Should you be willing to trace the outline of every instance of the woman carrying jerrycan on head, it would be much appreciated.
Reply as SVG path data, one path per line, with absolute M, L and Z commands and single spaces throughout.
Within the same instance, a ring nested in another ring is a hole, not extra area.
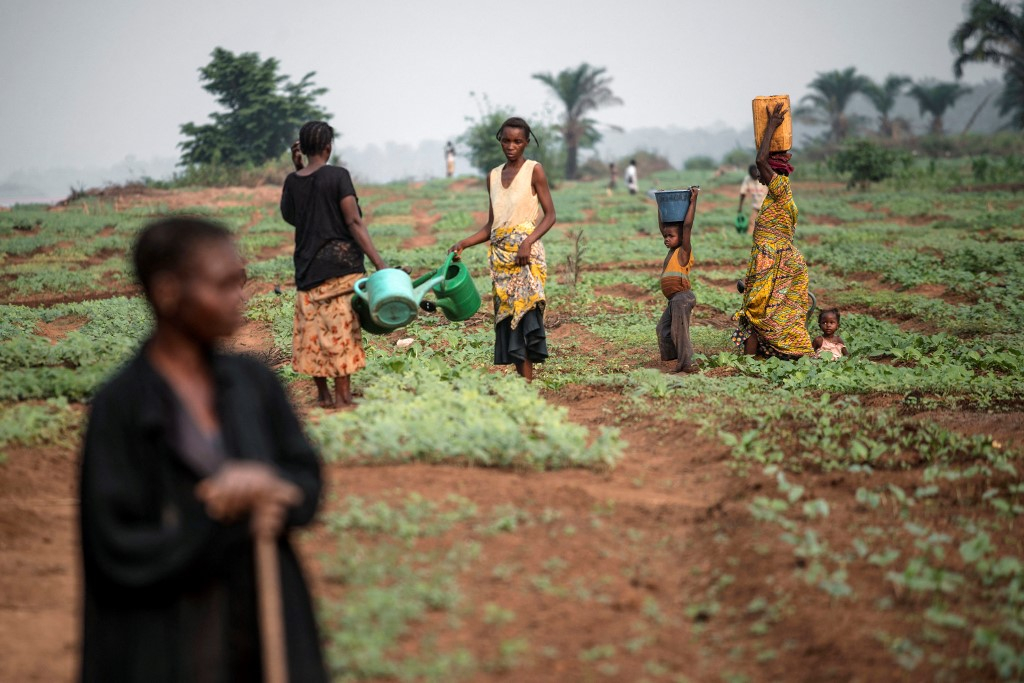
M 733 335 L 733 342 L 747 355 L 793 359 L 812 353 L 811 341 L 806 326 L 806 315 L 812 304 L 808 289 L 808 269 L 803 256 L 794 243 L 798 212 L 788 176 L 793 172 L 788 144 L 783 143 L 783 149 L 772 149 L 775 135 L 788 113 L 783 103 L 778 103 L 771 109 L 764 109 L 765 116 L 756 161 L 760 182 L 767 186 L 767 192 L 753 230 L 753 242 L 743 287 L 743 306 L 732 318 L 739 324 Z M 760 106 L 760 98 L 754 102 L 756 107 Z
M 351 404 L 350 376 L 366 364 L 359 320 L 351 305 L 355 282 L 365 276 L 364 255 L 369 257 L 378 271 L 388 267 L 377 251 L 363 222 L 357 196 L 349 172 L 343 168 L 330 165 L 334 129 L 324 121 L 307 122 L 300 130 L 299 140 L 291 146 L 295 171 L 286 178 L 282 192 L 281 211 L 283 218 L 295 228 L 294 264 L 297 293 L 293 331 L 293 368 L 298 373 L 313 376 L 318 390 L 319 405 L 325 408 Z M 328 388 L 329 377 L 335 377 L 335 390 L 333 398 Z M 308 166 L 302 163 L 302 154 L 308 157 Z
M 476 232 L 452 246 L 449 251 L 458 254 L 468 247 L 489 241 L 489 263 L 493 286 L 495 314 L 495 363 L 501 365 L 514 364 L 518 373 L 529 381 L 533 379 L 533 364 L 544 361 L 548 356 L 543 316 L 546 303 L 544 290 L 547 274 L 545 251 L 539 239 L 555 224 L 556 216 L 546 175 L 541 164 L 523 157 L 531 136 L 536 139 L 526 121 L 517 116 L 504 121 L 496 136 L 508 162 L 491 170 L 487 178 L 490 206 L 488 222 Z

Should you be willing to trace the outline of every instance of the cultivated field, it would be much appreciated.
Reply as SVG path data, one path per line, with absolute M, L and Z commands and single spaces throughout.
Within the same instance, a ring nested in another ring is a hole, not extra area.
M 249 263 L 250 319 L 233 345 L 277 368 L 322 450 L 328 484 L 318 523 L 297 535 L 316 593 L 328 659 L 338 681 L 944 681 L 1024 679 L 1024 424 L 1024 196 L 1010 187 L 944 189 L 961 169 L 954 163 L 912 173 L 864 193 L 824 178 L 793 183 L 800 214 L 797 243 L 806 255 L 818 304 L 839 307 L 851 357 L 841 363 L 754 361 L 734 355 L 729 338 L 751 240 L 731 229 L 740 175 L 671 174 L 656 178 L 661 187 L 703 184 L 694 233 L 696 306 L 692 331 L 705 371 L 680 377 L 658 360 L 653 328 L 665 302 L 656 283 L 664 253 L 651 199 L 606 193 L 602 183 L 565 184 L 553 193 L 560 222 L 545 241 L 551 270 L 547 324 L 552 357 L 531 387 L 491 364 L 490 301 L 465 325 L 428 314 L 390 337 L 369 337 L 369 367 L 355 378 L 359 407 L 342 413 L 316 410 L 312 382 L 296 380 L 288 364 L 291 328 L 291 231 L 277 214 L 277 188 L 161 192 L 80 200 L 62 209 L 18 208 L 0 216 L 0 488 L 0 681 L 68 681 L 76 660 L 78 573 L 75 526 L 75 462 L 89 395 L 146 335 L 148 316 L 127 270 L 125 255 L 135 232 L 151 217 L 173 211 L 207 213 L 234 228 Z M 486 191 L 477 179 L 360 187 L 372 235 L 387 260 L 421 272 L 441 264 L 446 248 L 486 218 Z M 489 292 L 485 248 L 465 251 L 481 292 Z

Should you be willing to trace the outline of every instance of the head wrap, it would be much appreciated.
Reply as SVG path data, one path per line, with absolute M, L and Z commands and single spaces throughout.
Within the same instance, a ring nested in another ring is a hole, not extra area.
M 767 162 L 768 164 L 776 173 L 788 176 L 793 172 L 794 168 L 789 162 L 791 155 L 787 152 L 780 153 L 769 155 Z

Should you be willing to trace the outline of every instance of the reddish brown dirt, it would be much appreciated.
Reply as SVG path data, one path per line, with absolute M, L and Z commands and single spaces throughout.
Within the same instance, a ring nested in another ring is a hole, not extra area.
M 621 297 L 636 301 L 641 300 L 647 300 L 651 298 L 651 293 L 647 290 L 639 286 L 628 283 L 615 286 L 604 286 L 594 288 L 594 293 L 599 296 Z
M 955 193 L 968 192 L 983 192 L 1004 191 L 1015 192 L 1024 191 L 1024 183 L 996 183 L 994 184 L 986 184 L 954 187 L 950 191 Z
M 450 184 L 450 189 L 453 193 L 458 192 L 462 192 L 473 189 L 484 189 L 485 187 L 484 181 L 478 178 L 461 178 L 454 181 Z
M 844 222 L 836 217 L 822 214 L 806 214 L 801 213 L 801 218 L 806 218 L 806 221 L 814 225 L 837 226 L 843 225 Z
M 87 316 L 73 315 L 60 317 L 50 322 L 41 322 L 36 325 L 36 333 L 40 336 L 49 340 L 51 344 L 55 344 L 62 339 L 69 333 L 82 327 L 88 320 Z
M 243 187 L 209 188 L 190 190 L 147 190 L 144 194 L 125 197 L 121 202 L 121 209 L 134 206 L 165 207 L 170 210 L 179 210 L 195 207 L 210 207 L 221 208 L 241 206 L 254 206 L 277 205 L 280 200 L 281 192 L 280 185 L 264 185 L 253 188 Z
M 753 495 L 774 495 L 773 484 L 758 477 L 733 477 L 726 448 L 671 412 L 637 415 L 629 412 L 628 399 L 611 389 L 571 386 L 544 393 L 549 402 L 566 408 L 571 419 L 592 429 L 617 425 L 627 445 L 624 460 L 612 471 L 511 472 L 452 466 L 325 467 L 327 486 L 321 519 L 328 517 L 347 494 L 382 501 L 408 491 L 436 501 L 453 492 L 486 507 L 508 503 L 533 512 L 551 507 L 580 532 L 570 536 L 539 533 L 472 538 L 485 544 L 483 571 L 460 578 L 469 604 L 499 603 L 520 616 L 501 636 L 527 636 L 534 652 L 509 672 L 483 669 L 474 681 L 636 681 L 653 678 L 637 661 L 629 660 L 613 675 L 598 675 L 578 654 L 598 644 L 623 644 L 635 637 L 634 624 L 648 617 L 646 605 L 653 598 L 668 618 L 645 654 L 696 681 L 729 680 L 732 673 L 750 680 L 835 681 L 932 680 L 927 671 L 901 672 L 876 634 L 906 632 L 901 611 L 874 609 L 879 598 L 894 598 L 881 568 L 851 570 L 850 583 L 861 598 L 855 603 L 835 601 L 803 583 L 793 571 L 800 561 L 774 528 L 753 520 L 747 508 Z M 7 449 L 8 461 L 0 467 L 0 625 L 7 651 L 0 661 L 0 681 L 51 681 L 72 680 L 77 657 L 79 585 L 75 507 L 76 443 L 61 447 Z M 848 529 L 863 521 L 853 495 L 860 482 L 853 474 L 803 474 L 808 497 L 828 500 L 832 513 L 815 531 L 835 548 L 846 548 Z M 587 603 L 515 588 L 489 571 L 498 564 L 519 566 L 524 574 L 536 576 L 553 555 L 565 561 L 564 575 L 603 584 L 609 600 Z M 1003 447 L 1024 447 L 1024 413 L 933 411 L 921 415 L 964 434 L 989 434 Z M 650 349 L 622 351 L 594 336 L 581 324 L 551 311 L 550 346 L 572 345 L 574 355 L 639 358 L 638 366 L 668 369 L 650 357 Z M 343 600 L 344 589 L 325 579 L 321 558 L 335 550 L 335 537 L 319 522 L 298 539 L 317 596 Z M 482 663 L 494 654 L 496 628 L 471 614 L 458 632 L 436 628 L 440 648 L 467 647 Z M 760 639 L 752 635 L 751 599 L 784 595 L 795 597 L 772 632 Z M 270 354 L 270 329 L 263 323 L 250 323 L 241 329 L 231 348 L 260 355 L 272 366 L 285 361 Z M 735 580 L 720 600 L 722 613 L 691 618 L 686 610 L 704 601 L 723 567 Z M 38 327 L 41 335 L 55 342 L 83 323 L 80 318 L 66 317 Z M 180 199 L 177 207 L 233 201 L 230 188 Z M 299 411 L 308 414 L 314 398 L 311 381 L 290 387 Z M 597 293 L 648 301 L 653 295 L 638 286 L 599 288 Z M 693 318 L 725 329 L 732 326 L 726 315 L 699 306 Z M 877 473 L 906 489 L 913 485 L 912 472 Z M 867 405 L 887 408 L 899 402 L 899 396 L 866 396 Z M 969 633 L 950 637 L 949 652 L 966 653 Z M 616 531 L 625 528 L 644 534 L 646 542 L 631 546 Z M 932 527 L 939 533 L 953 523 L 938 508 Z M 764 645 L 785 655 L 759 662 L 754 657 Z M 551 645 L 562 655 L 550 663 L 535 652 Z M 244 202 L 276 203 L 277 188 Z M 98 297 L 62 295 L 37 300 L 39 304 Z M 249 283 L 247 294 L 270 292 L 271 283 Z M 654 271 L 659 263 L 642 261 L 624 267 Z M 735 291 L 732 280 L 712 280 L 710 284 Z M 593 525 L 599 510 L 609 522 L 604 528 Z M 728 647 L 739 653 L 736 657 L 713 658 Z M 441 616 L 417 628 L 428 634 Z M 434 219 L 422 212 L 427 232 Z M 942 297 L 945 293 L 929 290 L 917 293 Z M 868 286 L 887 287 L 866 276 Z M 723 367 L 707 374 L 732 374 Z
M 75 452 L 68 448 L 46 447 L 7 449 L 8 461 L 3 464 L 0 479 L 0 574 L 5 578 L 0 584 L 0 637 L 8 645 L 4 657 L 0 659 L 0 681 L 71 681 L 77 657 L 79 593 L 76 519 Z
M 432 232 L 432 226 L 441 218 L 441 214 L 428 215 L 426 207 L 427 202 L 418 202 L 412 206 L 412 216 L 414 220 L 414 227 L 416 234 L 403 242 L 402 249 L 409 249 L 432 246 L 437 243 L 437 238 Z
M 1024 413 L 1017 411 L 1001 413 L 990 413 L 961 410 L 954 411 L 940 410 L 922 414 L 920 418 L 935 422 L 947 428 L 965 435 L 989 435 L 1000 448 L 1019 450 L 1024 446 Z
M 26 295 L 0 292 L 0 299 L 6 303 L 31 307 L 48 306 L 65 303 L 71 303 L 121 297 L 133 297 L 141 295 L 141 289 L 133 284 L 122 284 L 100 291 L 75 293 L 71 292 L 43 292 Z

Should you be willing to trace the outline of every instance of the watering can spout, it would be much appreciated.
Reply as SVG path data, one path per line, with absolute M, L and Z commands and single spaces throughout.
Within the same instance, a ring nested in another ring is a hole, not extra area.
M 444 265 L 439 269 L 431 273 L 427 273 L 416 279 L 413 283 L 414 288 L 413 295 L 417 305 L 422 301 L 425 294 L 444 281 L 448 268 L 451 264 L 455 253 L 450 253 L 447 258 Z

